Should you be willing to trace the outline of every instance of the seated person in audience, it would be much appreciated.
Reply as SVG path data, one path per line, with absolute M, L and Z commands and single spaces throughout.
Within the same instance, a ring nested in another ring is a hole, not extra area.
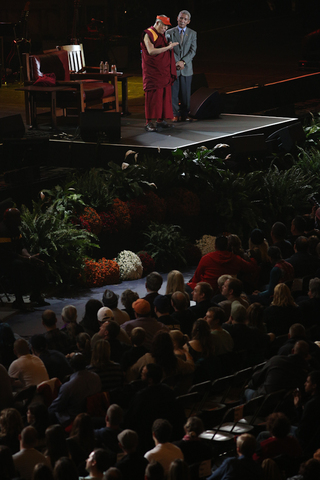
M 166 295 L 158 295 L 154 300 L 153 304 L 154 306 L 154 311 L 158 320 L 169 328 L 170 330 L 175 329 L 180 329 L 180 325 L 179 322 L 175 322 L 173 317 L 170 314 L 172 308 L 171 303 L 171 299 Z
M 253 457 L 253 459 L 260 463 L 267 458 L 273 458 L 279 455 L 285 455 L 297 461 L 302 455 L 302 449 L 298 442 L 290 433 L 291 425 L 289 420 L 285 414 L 280 412 L 276 412 L 269 415 L 266 422 L 267 432 L 263 432 L 260 435 L 264 437 L 257 449 Z
M 150 350 L 151 344 L 154 338 L 155 334 L 159 331 L 169 331 L 168 327 L 162 323 L 151 316 L 151 309 L 150 304 L 147 300 L 141 299 L 136 300 L 132 306 L 135 312 L 136 320 L 131 320 L 123 324 L 121 327 L 129 336 L 134 327 L 141 327 L 145 329 L 146 335 L 145 345 L 148 350 Z
M 301 311 L 301 322 L 307 329 L 313 326 L 317 327 L 313 329 L 312 336 L 312 340 L 319 340 L 318 336 L 320 332 L 318 325 L 320 324 L 320 278 L 314 278 L 310 280 L 309 285 L 308 298 L 300 301 L 297 298 L 297 302 Z
M 19 437 L 21 432 L 23 428 L 23 423 L 21 415 L 17 409 L 13 408 L 6 408 L 0 412 L 0 445 L 4 445 L 10 448 L 11 453 L 13 454 L 18 452 L 20 448 L 20 444 Z
M 290 355 L 293 349 L 296 342 L 302 340 L 306 342 L 309 346 L 309 350 L 311 357 L 315 358 L 315 362 L 319 363 L 320 359 L 320 348 L 313 342 L 307 339 L 305 327 L 302 324 L 296 323 L 289 328 L 288 339 L 280 348 L 277 355 Z M 312 363 L 311 358 L 308 362 Z
M 136 393 L 125 416 L 125 420 L 124 424 L 126 428 L 130 428 L 138 433 L 140 441 L 140 447 L 143 452 L 153 447 L 152 432 L 152 424 L 159 417 L 167 419 L 174 427 L 173 439 L 179 439 L 183 433 L 183 426 L 185 422 L 185 418 L 183 410 L 178 402 L 172 389 L 166 384 L 161 382 L 163 372 L 161 367 L 156 364 L 153 363 L 143 366 L 141 377 L 148 385 Z
M 145 480 L 165 480 L 165 475 L 163 467 L 159 462 L 152 461 L 152 462 L 147 465 L 145 472 Z
M 143 367 L 150 363 L 155 363 L 161 366 L 163 370 L 163 378 L 170 377 L 174 375 L 183 375 L 192 374 L 195 368 L 192 356 L 186 351 L 187 360 L 185 361 L 175 356 L 174 353 L 173 343 L 169 333 L 164 331 L 160 331 L 155 334 L 152 344 L 150 352 L 141 357 L 127 372 L 127 380 L 130 381 L 138 379 Z
M 250 366 L 263 362 L 265 359 L 265 352 L 270 344 L 271 336 L 262 332 L 258 329 L 249 327 L 246 323 L 247 321 L 247 315 L 246 308 L 238 302 L 236 301 L 232 303 L 230 319 L 221 327 L 229 332 L 234 342 L 233 352 L 246 351 L 245 365 Z
M 281 222 L 275 222 L 272 227 L 270 235 L 274 246 L 279 248 L 281 253 L 281 257 L 285 259 L 290 257 L 294 252 L 293 246 L 291 244 L 287 239 L 287 227 Z M 268 254 L 270 257 L 269 251 Z
M 177 292 L 181 292 L 185 294 L 187 298 L 187 300 L 190 300 L 188 293 L 186 293 L 185 288 L 185 284 L 183 275 L 180 271 L 176 270 L 173 270 L 168 273 L 167 280 L 167 282 L 165 296 L 169 298 L 170 304 L 170 309 L 169 313 L 172 314 L 174 310 L 171 304 L 171 300 L 173 293 Z
M 271 332 L 278 336 L 286 334 L 291 325 L 300 321 L 301 319 L 301 313 L 291 294 L 289 287 L 284 283 L 280 283 L 275 286 L 273 299 L 270 306 L 266 307 L 264 313 L 264 320 L 268 332 Z
M 76 353 L 70 360 L 71 367 L 73 368 L 74 372 L 70 377 L 69 381 L 61 385 L 58 396 L 52 403 L 49 408 L 49 413 L 57 423 L 60 423 L 64 426 L 69 425 L 79 413 L 85 412 L 86 408 L 86 398 L 97 393 L 101 392 L 101 382 L 100 378 L 97 374 L 86 369 L 86 361 L 82 354 Z
M 306 218 L 300 215 L 297 215 L 292 219 L 290 229 L 291 235 L 289 235 L 288 240 L 294 247 L 294 245 L 296 241 L 300 236 L 304 236 L 306 231 L 307 231 L 307 223 Z
M 283 389 L 288 390 L 296 388 L 302 389 L 304 383 L 307 377 L 309 367 L 307 361 L 309 357 L 309 345 L 304 341 L 298 341 L 294 346 L 292 354 L 288 356 L 278 355 L 272 357 L 263 367 L 263 368 L 254 373 L 249 383 L 248 388 L 245 392 L 245 396 L 247 401 L 254 397 L 261 395 L 265 395 L 269 393 L 276 392 Z
M 47 371 L 50 379 L 56 377 L 62 382 L 66 379 L 65 378 L 73 372 L 68 361 L 64 355 L 60 352 L 56 350 L 50 350 L 47 348 L 47 344 L 46 340 L 44 336 L 39 334 L 31 336 L 30 343 L 33 354 L 41 359 L 44 364 Z
M 0 363 L 7 369 L 12 362 L 16 357 L 14 353 L 14 343 L 16 339 L 11 327 L 10 327 L 8 323 L 2 322 L 0 319 Z
M 130 320 L 130 317 L 128 313 L 123 310 L 118 309 L 118 295 L 117 295 L 112 291 L 108 289 L 106 289 L 103 295 L 102 302 L 104 306 L 110 308 L 112 311 L 114 319 L 119 325 L 121 325 L 126 322 Z
M 121 293 L 121 302 L 125 308 L 122 310 L 129 314 L 130 321 L 131 320 L 135 319 L 134 311 L 132 307 L 133 302 L 139 299 L 139 294 L 129 289 L 127 289 Z
M 4 409 L 12 406 L 13 404 L 12 382 L 10 377 L 5 367 L 1 364 L 0 365 L 0 383 L 1 387 L 0 392 L 0 412 Z
M 50 460 L 41 453 L 35 448 L 37 443 L 37 433 L 34 427 L 30 426 L 26 426 L 22 431 L 20 435 L 20 451 L 13 455 L 13 460 L 15 468 L 21 477 L 25 480 L 32 480 L 33 476 L 33 469 L 38 463 L 42 463 L 50 467 Z
M 108 409 L 105 418 L 105 427 L 94 430 L 94 433 L 97 445 L 100 448 L 108 448 L 116 455 L 122 451 L 119 445 L 118 436 L 122 430 L 121 426 L 123 422 L 123 418 L 124 416 L 122 408 L 116 404 L 112 404 Z
M 67 335 L 57 328 L 57 320 L 55 312 L 51 310 L 45 310 L 42 314 L 42 324 L 46 330 L 46 332 L 44 335 L 47 342 L 48 348 L 52 350 L 57 350 L 61 352 L 65 355 L 71 352 L 72 350 L 70 341 Z
M 256 448 L 256 441 L 254 436 L 249 434 L 244 434 L 237 437 L 236 443 L 237 457 L 231 457 L 224 460 L 220 467 L 217 468 L 206 480 L 221 480 L 234 479 L 257 480 L 262 480 L 265 478 L 261 466 L 256 462 L 252 458 Z
M 320 446 L 320 431 L 319 427 L 320 421 L 320 371 L 309 372 L 304 387 L 305 394 L 307 395 L 306 399 L 303 403 L 302 389 L 294 391 L 294 404 L 297 410 L 297 415 L 298 419 L 297 423 L 297 427 L 294 431 L 294 435 L 298 440 L 305 453 L 313 454 Z
M 24 339 L 20 338 L 14 343 L 14 352 L 18 358 L 12 362 L 9 368 L 8 373 L 12 380 L 12 386 L 15 391 L 19 391 L 24 388 L 34 385 L 39 385 L 41 382 L 49 380 L 49 376 L 45 366 L 42 360 L 36 356 L 31 354 L 30 353 L 28 342 Z
M 199 436 L 204 430 L 203 423 L 201 419 L 195 416 L 191 416 L 187 421 L 184 427 L 185 434 L 182 440 L 176 441 L 175 440 L 174 444 L 179 447 L 183 454 L 185 462 L 189 465 L 201 462 L 207 460 L 211 460 L 213 456 L 213 449 L 207 442 L 202 440 Z
M 215 251 L 207 254 L 203 256 L 191 280 L 188 284 L 193 290 L 199 282 L 206 282 L 211 285 L 214 294 L 217 293 L 217 280 L 221 275 L 226 274 L 236 275 L 240 273 L 255 273 L 257 269 L 255 259 L 248 262 L 228 250 L 228 239 L 224 236 L 218 236 L 215 241 Z
M 182 330 L 171 330 L 169 333 L 173 343 L 174 349 L 174 354 L 179 358 L 180 358 L 185 361 L 187 357 L 186 356 L 186 351 L 184 347 L 189 339 L 187 339 L 189 338 L 180 331 Z
M 99 331 L 99 323 L 97 317 L 98 310 L 104 306 L 99 300 L 91 299 L 86 302 L 85 308 L 85 312 L 80 324 L 84 328 L 84 332 L 88 333 L 91 337 Z
M 119 469 L 122 474 L 122 480 L 140 480 L 144 478 L 144 473 L 148 462 L 138 451 L 139 438 L 136 432 L 132 430 L 127 429 L 119 433 L 117 439 L 118 437 L 119 444 L 125 455 L 117 462 L 115 466 Z
M 259 229 L 255 229 L 251 232 L 248 243 L 249 249 L 247 252 L 248 255 L 256 260 L 258 267 L 258 277 L 257 282 L 258 288 L 260 288 L 268 283 L 271 267 L 270 260 L 268 256 L 268 252 L 269 246 L 268 242 L 265 238 L 263 231 Z
M 231 306 L 232 302 L 237 301 L 243 305 L 246 309 L 249 307 L 249 303 L 244 294 L 243 296 L 243 285 L 241 281 L 236 278 L 232 278 L 225 281 L 223 286 L 221 292 L 225 297 L 226 299 L 218 304 L 220 308 L 224 310 L 228 319 L 231 311 Z
M 204 318 L 208 308 L 212 306 L 211 299 L 213 295 L 213 290 L 210 284 L 206 282 L 200 282 L 196 284 L 192 293 L 192 300 L 197 304 L 189 307 L 190 312 L 194 315 L 194 319 L 196 320 L 199 318 Z
M 77 468 L 79 475 L 86 475 L 85 466 L 85 460 L 96 446 L 95 441 L 93 422 L 91 416 L 86 413 L 80 413 L 74 420 L 70 434 L 66 441 L 70 455 L 73 461 Z
M 153 300 L 157 297 L 159 293 L 158 292 L 162 286 L 163 280 L 162 276 L 157 272 L 151 272 L 151 273 L 147 275 L 146 280 L 145 286 L 147 291 L 147 294 L 143 299 L 149 302 L 150 306 L 151 316 L 155 317 L 155 315 L 153 307 Z
M 222 290 L 225 282 L 234 278 L 233 276 L 228 274 L 223 274 L 225 275 L 221 275 L 217 280 L 218 293 L 212 297 L 211 302 L 214 304 L 218 304 L 223 301 L 227 299 L 226 298 L 222 293 Z
M 69 338 L 70 343 L 73 350 L 76 345 L 76 336 L 80 333 L 84 331 L 83 327 L 77 323 L 77 308 L 72 305 L 68 305 L 63 308 L 61 313 L 62 321 L 65 323 L 61 329 L 64 333 L 66 333 Z
M 113 311 L 107 307 L 103 307 L 97 312 L 97 317 L 99 325 L 99 331 L 92 337 L 91 341 L 92 349 L 96 342 L 102 338 L 105 339 L 108 334 L 108 329 L 106 329 L 106 326 L 103 326 L 104 323 L 113 321 L 116 323 L 118 323 L 114 321 Z M 120 329 L 117 338 L 121 343 L 127 345 L 131 345 L 131 340 L 127 333 L 121 328 Z
M 8 208 L 4 213 L 3 219 L 0 223 L 0 256 L 1 272 L 8 278 L 11 283 L 15 298 L 12 307 L 25 311 L 32 310 L 32 305 L 24 303 L 23 296 L 27 288 L 31 288 L 30 301 L 37 306 L 41 306 L 50 305 L 44 299 L 41 294 L 41 290 L 44 282 L 44 275 L 43 271 L 44 263 L 39 257 L 39 254 L 31 255 L 25 247 L 20 230 L 21 222 L 21 218 L 20 211 L 16 208 Z
M 120 330 L 121 330 L 119 325 L 116 321 L 108 320 L 102 324 L 99 332 L 101 339 L 108 341 L 110 346 L 110 359 L 115 362 L 119 363 L 122 357 L 124 351 L 125 351 L 130 347 L 119 341 Z M 91 343 L 93 349 L 97 342 L 93 340 Z
M 226 316 L 224 311 L 219 307 L 210 307 L 207 312 L 205 318 L 210 328 L 212 336 L 215 354 L 216 355 L 220 355 L 224 354 L 229 353 L 233 350 L 234 344 L 232 337 L 229 332 L 221 326 L 227 321 Z
M 89 455 L 86 461 L 86 470 L 89 475 L 85 477 L 79 477 L 79 480 L 85 480 L 83 479 L 90 480 L 103 479 L 104 472 L 110 468 L 113 460 L 108 451 L 103 449 L 94 449 Z
M 76 338 L 76 347 L 75 351 L 70 353 L 71 354 L 66 355 L 66 358 L 72 358 L 72 356 L 76 353 L 81 353 L 84 357 L 87 365 L 89 365 L 91 361 L 91 356 L 92 352 L 91 345 L 91 339 L 88 333 L 82 332 Z
M 263 320 L 263 318 L 265 307 L 259 303 L 255 302 L 250 305 L 247 310 L 247 324 L 249 327 L 253 327 L 258 328 L 261 332 L 266 333 L 267 333 L 267 329 L 265 324 Z
M 172 294 L 171 299 L 171 304 L 173 308 L 174 312 L 171 314 L 175 324 L 179 324 L 181 331 L 185 334 L 190 336 L 191 334 L 192 328 L 195 318 L 191 311 L 189 309 L 190 302 L 185 293 L 180 291 L 177 291 Z
M 277 246 L 269 247 L 268 254 L 272 267 L 270 274 L 269 283 L 266 290 L 262 292 L 255 291 L 249 298 L 252 304 L 254 302 L 259 302 L 265 305 L 269 305 L 272 299 L 274 292 L 275 286 L 279 283 L 285 283 L 292 282 L 294 278 L 294 270 L 291 264 L 282 259 L 281 252 Z
M 131 332 L 131 340 L 132 346 L 128 350 L 124 352 L 121 358 L 120 363 L 122 370 L 125 372 L 133 365 L 144 355 L 148 352 L 148 351 L 144 344 L 146 336 L 146 333 L 144 329 L 140 327 L 135 327 Z
M 320 259 L 314 256 L 309 253 L 309 239 L 304 236 L 299 236 L 295 241 L 294 245 L 294 249 L 295 253 L 285 260 L 293 266 L 295 278 L 302 278 L 309 275 L 314 276 L 316 272 L 320 267 Z
M 124 378 L 124 374 L 121 368 L 119 363 L 111 362 L 110 355 L 110 345 L 108 341 L 101 339 L 94 346 L 92 352 L 91 364 L 87 368 L 90 372 L 94 372 L 100 377 L 101 383 L 101 389 L 104 393 L 123 385 Z
M 13 461 L 12 454 L 10 450 L 7 446 L 3 445 L 0 445 L 0 461 L 2 472 L 2 479 L 5 480 L 10 480 L 17 477 L 17 473 L 15 469 Z
M 158 419 L 153 422 L 152 428 L 152 434 L 155 445 L 154 448 L 145 453 L 145 458 L 150 462 L 157 461 L 163 466 L 165 474 L 168 474 L 171 463 L 175 460 L 179 458 L 183 460 L 184 459 L 182 451 L 174 444 L 170 443 L 172 432 L 172 425 L 165 419 Z
M 215 352 L 213 340 L 213 336 L 211 334 L 210 328 L 207 322 L 203 319 L 199 319 L 194 323 L 192 331 L 191 340 L 187 342 L 184 348 L 191 356 L 195 362 L 201 359 L 208 359 L 214 356 Z

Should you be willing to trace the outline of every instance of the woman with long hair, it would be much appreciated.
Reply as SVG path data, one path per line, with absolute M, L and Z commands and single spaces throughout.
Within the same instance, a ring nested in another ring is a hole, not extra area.
M 69 451 L 68 446 L 66 440 L 66 435 L 64 430 L 62 426 L 58 424 L 51 426 L 47 428 L 45 433 L 46 437 L 46 448 L 45 455 L 50 461 L 52 469 L 54 468 L 57 461 L 62 457 L 69 457 Z
M 215 352 L 214 351 L 214 344 L 210 328 L 206 320 L 202 319 L 198 319 L 194 324 L 192 330 L 191 340 L 186 344 L 184 348 L 187 349 L 190 354 L 193 358 L 195 362 L 201 359 L 205 359 L 213 356 Z
M 92 353 L 90 367 L 89 365 L 88 369 L 98 374 L 101 380 L 102 391 L 108 391 L 115 388 L 122 386 L 124 379 L 124 375 L 122 370 L 119 364 L 114 362 L 110 360 L 110 345 L 108 341 L 101 339 L 94 346 Z
M 4 445 L 9 447 L 12 454 L 17 453 L 20 449 L 19 435 L 23 428 L 23 423 L 21 415 L 17 409 L 13 408 L 8 408 L 1 411 L 0 418 L 0 445 Z
M 188 374 L 194 372 L 194 362 L 190 354 L 186 351 L 187 360 L 185 361 L 177 357 L 174 353 L 174 346 L 170 334 L 165 331 L 159 331 L 155 336 L 152 343 L 150 352 L 141 357 L 127 372 L 127 380 L 129 381 L 138 379 L 143 367 L 150 363 L 156 363 L 162 367 L 163 377 L 164 378 L 178 374 Z
M 97 319 L 97 314 L 100 308 L 104 307 L 103 306 L 102 302 L 96 299 L 91 299 L 86 302 L 85 308 L 85 312 L 80 324 L 83 328 L 84 332 L 88 333 L 91 337 L 98 332 L 100 327 L 99 323 Z
M 95 442 L 94 429 L 92 419 L 90 415 L 86 413 L 78 414 L 73 423 L 69 438 L 68 437 L 67 442 L 71 457 L 77 468 L 80 476 L 86 476 L 86 472 L 85 468 L 86 460 L 91 452 L 95 447 Z
M 173 293 L 177 292 L 181 292 L 185 294 L 188 301 L 190 304 L 190 298 L 188 294 L 186 293 L 185 289 L 185 285 L 184 278 L 181 272 L 177 270 L 173 270 L 168 273 L 167 280 L 167 282 L 165 296 L 169 298 L 171 304 L 171 298 Z M 172 306 L 170 306 L 170 314 L 174 312 L 174 310 Z
M 264 314 L 264 322 L 266 323 L 267 331 L 275 334 L 275 336 L 288 334 L 290 326 L 296 323 L 301 323 L 301 313 L 291 294 L 289 287 L 284 283 L 279 283 L 275 288 L 272 302 L 270 306 L 265 309 Z
M 185 335 L 179 330 L 171 330 L 169 333 L 171 337 L 173 343 L 174 349 L 174 353 L 177 357 L 183 359 L 181 360 L 186 360 L 186 352 L 184 348 L 184 346 L 188 340 L 188 337 Z

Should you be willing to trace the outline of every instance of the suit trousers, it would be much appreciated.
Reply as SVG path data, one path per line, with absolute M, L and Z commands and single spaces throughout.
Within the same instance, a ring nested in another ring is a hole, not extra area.
M 191 86 L 192 82 L 192 75 L 186 76 L 179 75 L 176 80 L 172 86 L 172 104 L 173 112 L 174 116 L 178 116 L 187 117 L 189 113 L 190 107 Z M 179 109 L 179 99 L 181 103 Z

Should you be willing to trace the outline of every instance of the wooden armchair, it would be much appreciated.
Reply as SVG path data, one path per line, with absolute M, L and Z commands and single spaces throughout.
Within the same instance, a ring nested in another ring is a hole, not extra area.
M 62 112 L 62 116 L 75 119 L 78 124 L 80 120 L 80 113 L 84 112 L 87 108 L 103 108 L 104 103 L 111 106 L 110 111 L 119 111 L 117 76 L 110 74 L 100 82 L 94 79 L 90 80 L 87 74 L 70 73 L 69 66 L 68 52 L 65 50 L 56 50 L 45 54 L 35 55 L 23 54 L 23 62 L 25 82 L 25 87 L 32 86 L 37 79 L 45 74 L 55 73 L 56 79 L 56 85 L 53 97 L 53 87 L 42 86 L 25 92 L 25 103 L 27 124 L 36 124 L 37 112 L 37 107 L 46 108 L 50 107 L 52 120 L 57 111 Z

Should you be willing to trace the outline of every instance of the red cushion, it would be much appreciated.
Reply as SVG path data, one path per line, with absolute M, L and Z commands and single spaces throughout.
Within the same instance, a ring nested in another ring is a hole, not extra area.
M 105 82 L 98 82 L 93 81 L 92 83 L 87 82 L 84 84 L 84 88 L 85 98 L 88 100 L 92 100 L 98 98 L 104 98 L 112 96 L 114 93 L 114 87 L 112 84 Z
M 68 51 L 58 51 L 48 54 L 34 55 L 30 56 L 31 64 L 31 72 L 32 80 L 36 80 L 44 74 L 55 73 L 57 81 L 70 81 L 70 77 L 68 61 Z

